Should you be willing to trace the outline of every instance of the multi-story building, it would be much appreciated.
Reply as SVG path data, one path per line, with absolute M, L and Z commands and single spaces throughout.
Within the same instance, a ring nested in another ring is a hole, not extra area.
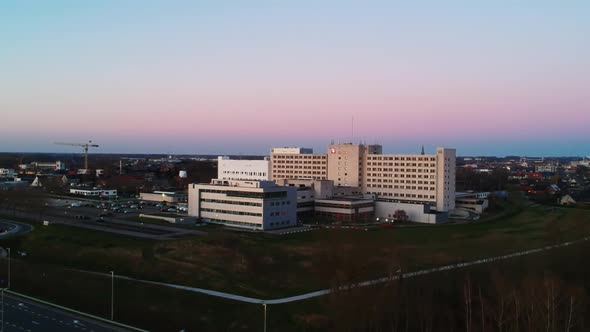
M 218 159 L 218 167 L 217 165 L 218 174 L 217 179 L 234 180 L 247 180 L 266 181 L 270 180 L 270 161 L 267 157 L 263 160 L 247 160 L 231 159 L 228 157 L 219 156 Z
M 328 179 L 334 181 L 335 186 L 359 187 L 363 187 L 366 172 L 364 166 L 366 162 L 366 156 L 373 154 L 382 154 L 382 145 L 344 144 L 331 144 L 328 148 L 327 162 L 328 168 Z
M 308 179 L 323 180 L 327 179 L 327 154 L 314 154 L 312 149 L 304 148 L 273 148 L 271 151 L 271 179 L 275 181 L 282 179 Z
M 413 221 L 434 223 L 445 220 L 449 211 L 454 210 L 456 153 L 456 149 L 438 148 L 435 155 L 418 154 L 414 155 L 383 155 L 381 145 L 347 144 L 333 144 L 329 146 L 327 155 L 313 154 L 308 150 L 303 152 L 295 148 L 287 150 L 283 149 L 272 149 L 271 159 L 272 179 L 276 181 L 283 179 L 331 179 L 336 187 L 356 187 L 358 192 L 365 194 L 372 194 L 375 200 L 375 216 L 385 218 L 392 217 L 397 209 L 406 211 Z
M 455 166 L 456 154 L 455 149 L 438 148 L 436 155 L 387 155 L 375 154 L 367 156 L 364 168 L 366 174 L 362 192 L 375 194 L 378 200 L 409 203 L 426 203 L 435 207 L 437 211 L 447 212 L 454 209 L 455 193 Z
M 66 169 L 66 164 L 60 161 L 50 162 L 38 162 L 34 161 L 36 162 L 32 162 L 29 164 L 25 164 L 19 165 L 19 168 L 23 170 L 31 170 L 29 169 L 38 170 L 55 170 L 57 171 Z
M 193 184 L 189 185 L 188 213 L 206 222 L 259 230 L 269 230 L 295 226 L 297 222 L 296 210 L 297 206 L 297 191 L 295 187 L 285 187 L 277 186 L 273 181 L 244 181 L 215 179 L 209 184 Z

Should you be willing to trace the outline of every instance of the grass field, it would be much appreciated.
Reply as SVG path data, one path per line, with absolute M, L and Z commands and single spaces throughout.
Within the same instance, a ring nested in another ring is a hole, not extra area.
M 516 196 L 502 203 L 498 209 L 477 223 L 406 227 L 365 231 L 340 229 L 327 229 L 287 235 L 230 232 L 219 227 L 210 228 L 208 235 L 161 242 L 139 240 L 57 225 L 46 227 L 38 226 L 34 232 L 25 236 L 1 241 L 1 245 L 28 252 L 28 256 L 19 258 L 15 265 L 20 267 L 19 273 L 13 275 L 15 286 L 32 295 L 37 295 L 85 310 L 93 310 L 83 304 L 106 302 L 99 306 L 108 308 L 108 299 L 104 300 L 104 287 L 108 287 L 108 280 L 68 271 L 64 267 L 106 272 L 113 270 L 122 275 L 205 288 L 261 298 L 279 298 L 327 288 L 339 282 L 369 279 L 383 276 L 402 267 L 405 271 L 431 266 L 512 252 L 581 237 L 590 232 L 590 211 L 526 205 L 526 200 Z M 143 285 L 129 285 L 118 290 L 123 300 L 118 314 L 127 323 L 156 324 L 147 317 L 135 317 L 132 308 L 139 303 L 154 317 L 165 317 L 178 326 L 188 320 L 191 326 L 220 326 L 212 321 L 225 317 L 218 312 L 228 312 L 227 317 L 237 317 L 223 322 L 233 326 L 230 330 L 252 329 L 262 314 L 260 307 Z M 297 325 L 293 312 L 308 312 L 320 307 L 322 299 L 275 307 L 275 316 Z M 199 313 L 189 316 L 181 313 L 185 307 L 194 307 Z M 80 294 L 72 295 L 71 287 L 86 290 Z M 89 297 L 81 303 L 82 295 Z M 44 278 L 35 277 L 46 273 Z

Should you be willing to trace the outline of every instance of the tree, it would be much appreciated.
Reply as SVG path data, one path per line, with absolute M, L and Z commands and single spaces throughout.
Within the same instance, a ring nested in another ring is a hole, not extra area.
M 410 219 L 404 210 L 396 210 L 393 217 L 394 219 L 394 221 L 402 222 L 406 222 Z

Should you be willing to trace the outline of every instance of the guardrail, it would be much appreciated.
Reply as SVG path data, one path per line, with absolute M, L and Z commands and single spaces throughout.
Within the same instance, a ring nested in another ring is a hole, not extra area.
M 28 300 L 36 302 L 65 311 L 84 317 L 88 318 L 114 326 L 132 331 L 141 332 L 149 332 L 149 331 L 107 319 L 86 313 L 70 308 L 62 306 L 46 301 L 13 291 L 4 288 L 3 292 L 10 294 L 27 299 Z

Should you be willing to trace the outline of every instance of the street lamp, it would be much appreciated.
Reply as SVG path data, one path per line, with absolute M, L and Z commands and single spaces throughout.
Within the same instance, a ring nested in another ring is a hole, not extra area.
M 9 248 L 7 248 L 8 254 L 8 276 L 7 289 L 10 289 L 11 273 L 11 249 Z
M 5 310 L 4 303 L 4 292 L 5 288 L 3 287 L 1 290 L 1 319 L 0 332 L 4 332 L 4 308 Z
M 264 308 L 264 332 L 268 331 L 267 330 L 267 305 L 266 303 L 262 303 L 262 304 Z
M 110 271 L 111 275 L 111 319 L 113 322 L 114 318 L 114 271 Z

